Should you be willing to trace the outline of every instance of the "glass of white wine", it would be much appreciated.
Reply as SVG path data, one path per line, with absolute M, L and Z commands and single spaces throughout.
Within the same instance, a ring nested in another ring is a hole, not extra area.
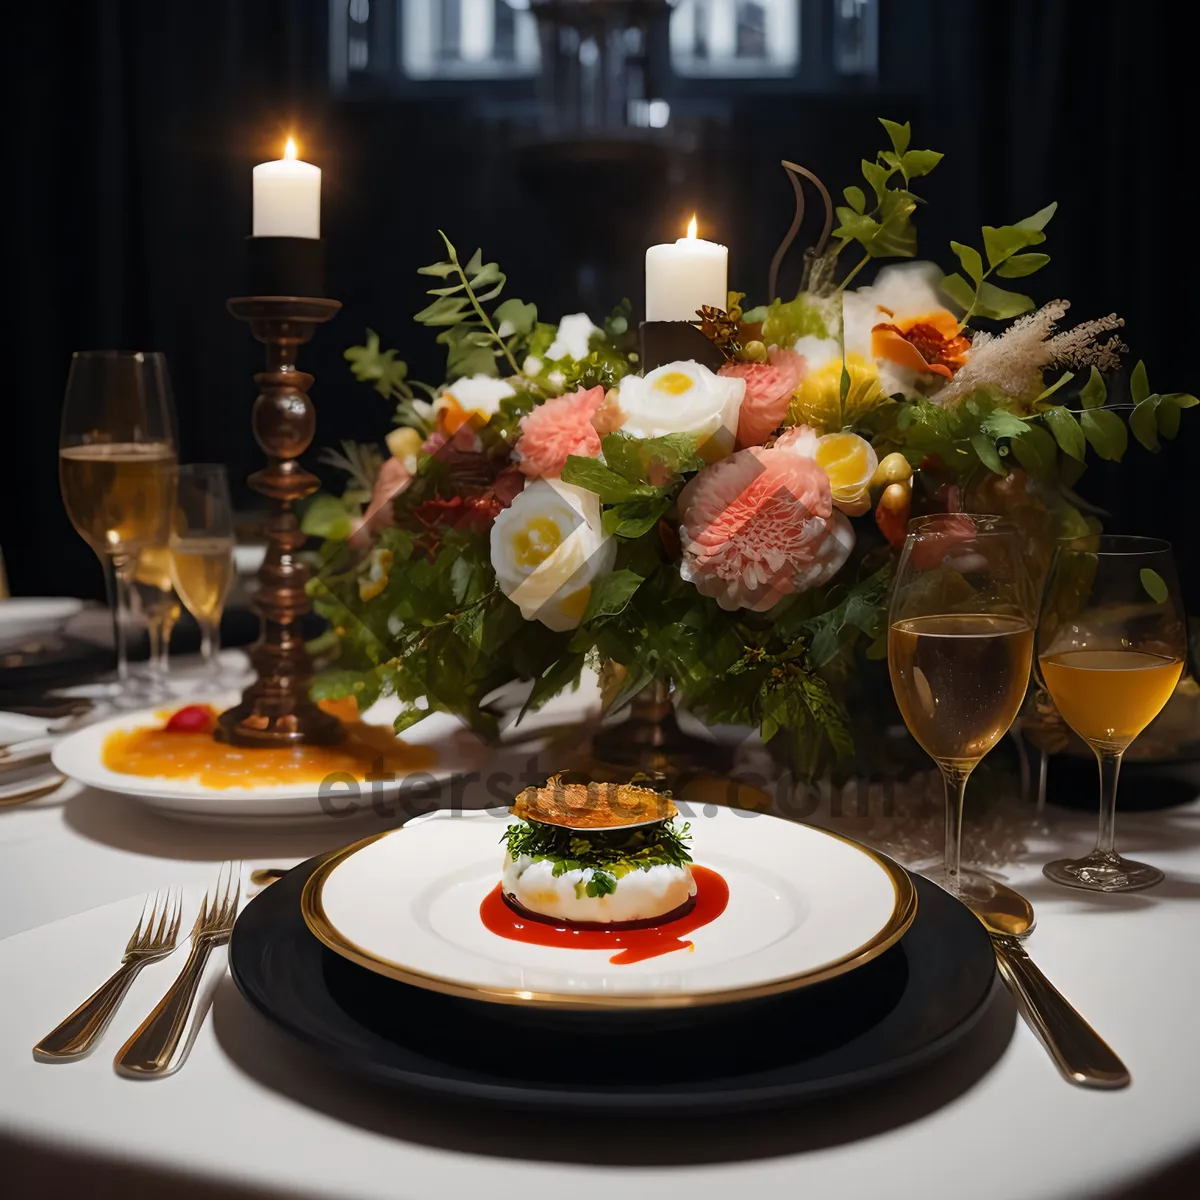
M 972 770 L 1010 728 L 1025 698 L 1031 669 L 1037 599 L 1016 529 L 999 517 L 960 513 L 925 516 L 911 522 L 897 571 L 889 612 L 888 660 L 892 684 L 902 716 L 913 737 L 940 768 L 945 784 L 946 809 L 944 887 L 967 901 L 986 901 L 995 891 L 990 879 L 961 869 L 961 835 L 964 795 Z
M 199 624 L 202 640 L 202 653 L 209 685 L 220 689 L 222 682 L 219 661 L 221 615 L 235 575 L 233 519 L 226 468 L 219 464 L 191 464 L 178 467 L 176 474 L 176 507 L 169 540 L 170 576 L 180 600 Z
M 131 684 L 127 642 L 130 613 L 130 587 L 139 554 L 144 548 L 165 542 L 172 505 L 176 451 L 175 420 L 167 366 L 163 354 L 144 352 L 90 351 L 73 354 L 64 400 L 59 451 L 60 486 L 65 508 L 75 529 L 101 558 L 113 617 L 120 701 L 138 703 L 143 698 Z
M 1044 867 L 1044 874 L 1053 881 L 1076 888 L 1107 892 L 1140 890 L 1162 881 L 1163 873 L 1156 867 L 1122 858 L 1115 850 L 1115 813 L 1119 772 L 1124 751 L 1161 711 L 1179 683 L 1186 657 L 1186 622 L 1170 543 L 1156 539 L 1102 534 L 1062 545 L 1057 551 L 1044 594 L 1036 647 L 1041 674 L 1061 717 L 1096 753 L 1100 777 L 1100 819 L 1096 848 L 1081 860 L 1054 860 Z

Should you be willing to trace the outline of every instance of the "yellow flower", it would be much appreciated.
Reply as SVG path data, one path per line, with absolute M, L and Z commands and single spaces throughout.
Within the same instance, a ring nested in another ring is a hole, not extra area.
M 409 427 L 397 427 L 387 434 L 385 440 L 389 451 L 393 457 L 406 462 L 410 459 L 414 460 L 420 450 L 423 440 L 421 435 L 416 429 Z
M 807 424 L 823 432 L 835 432 L 853 424 L 874 409 L 885 397 L 876 367 L 858 354 L 848 353 L 844 365 L 850 379 L 850 387 L 843 403 L 841 396 L 843 360 L 838 358 L 831 359 L 807 374 L 795 392 L 788 411 L 788 423 L 794 425 Z
M 820 437 L 816 443 L 815 459 L 829 477 L 833 503 L 847 515 L 856 516 L 866 512 L 870 506 L 869 487 L 878 464 L 876 452 L 865 439 L 851 432 L 837 432 Z
M 378 597 L 385 589 L 389 581 L 389 573 L 395 557 L 391 550 L 383 548 L 375 548 L 371 553 L 366 563 L 366 571 L 358 580 L 359 599 L 365 602 Z

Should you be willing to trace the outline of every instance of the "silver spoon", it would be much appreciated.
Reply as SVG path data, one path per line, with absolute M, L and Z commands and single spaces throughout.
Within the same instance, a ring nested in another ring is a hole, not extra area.
M 1025 1021 L 1041 1041 L 1067 1081 L 1083 1087 L 1113 1089 L 1129 1086 L 1132 1077 L 1123 1062 L 1075 1008 L 1063 997 L 1028 956 L 1021 941 L 1034 929 L 1035 919 L 1032 905 L 1015 891 L 996 883 L 989 898 L 963 897 L 990 933 L 1001 976 L 1012 994 Z

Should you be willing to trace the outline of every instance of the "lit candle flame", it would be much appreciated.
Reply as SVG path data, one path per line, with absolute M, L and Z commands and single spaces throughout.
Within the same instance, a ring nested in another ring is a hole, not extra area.
M 697 239 L 697 218 L 694 212 L 687 226 L 686 238 L 693 240 Z
M 293 138 L 289 136 L 285 144 L 284 155 L 284 160 L 297 160 L 297 149 L 296 144 Z

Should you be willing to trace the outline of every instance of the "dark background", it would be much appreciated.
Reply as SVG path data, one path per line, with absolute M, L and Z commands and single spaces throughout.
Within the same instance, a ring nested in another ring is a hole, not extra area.
M 479 244 L 509 272 L 509 294 L 535 300 L 548 320 L 586 305 L 594 319 L 624 294 L 640 305 L 643 248 L 674 236 L 694 208 L 710 236 L 731 246 L 731 284 L 761 297 L 772 251 L 790 219 L 791 195 L 778 159 L 804 162 L 839 192 L 883 140 L 876 116 L 913 121 L 913 144 L 946 151 L 946 160 L 920 189 L 931 203 L 917 221 L 923 255 L 950 266 L 949 238 L 979 242 L 978 225 L 1014 221 L 1057 199 L 1060 213 L 1048 231 L 1052 265 L 1030 282 L 1034 298 L 1070 297 L 1074 319 L 1120 311 L 1134 360 L 1145 357 L 1154 389 L 1200 391 L 1194 348 L 1194 50 L 1177 26 L 1178 5 L 1080 0 L 882 0 L 879 78 L 838 83 L 820 68 L 821 0 L 805 0 L 804 62 L 795 81 L 678 84 L 680 124 L 654 152 L 598 156 L 593 146 L 540 142 L 504 85 L 395 85 L 381 79 L 337 95 L 329 86 L 329 6 L 321 0 L 196 0 L 173 3 L 114 2 L 23 6 L 7 45 L 7 290 L 12 304 L 7 344 L 4 491 L 0 536 L 13 593 L 102 595 L 100 567 L 66 520 L 58 494 L 56 456 L 62 390 L 71 350 L 112 347 L 166 350 L 173 370 L 183 461 L 227 461 L 244 507 L 254 498 L 239 482 L 260 462 L 248 430 L 258 349 L 223 305 L 240 287 L 254 163 L 278 156 L 285 133 L 298 131 L 304 156 L 324 168 L 322 224 L 328 243 L 331 294 L 346 306 L 301 358 L 317 378 L 318 445 L 383 436 L 389 406 L 351 378 L 340 354 L 371 325 L 409 360 L 417 377 L 440 379 L 439 348 L 409 318 L 423 303 L 416 266 L 442 257 L 435 230 L 444 227 L 466 254 Z M 1200 604 L 1200 557 L 1194 533 L 1200 465 L 1200 414 L 1188 412 L 1180 440 L 1155 457 L 1133 444 L 1122 468 L 1092 462 L 1080 490 L 1111 512 L 1111 529 L 1164 533 L 1176 542 L 1192 611 Z

